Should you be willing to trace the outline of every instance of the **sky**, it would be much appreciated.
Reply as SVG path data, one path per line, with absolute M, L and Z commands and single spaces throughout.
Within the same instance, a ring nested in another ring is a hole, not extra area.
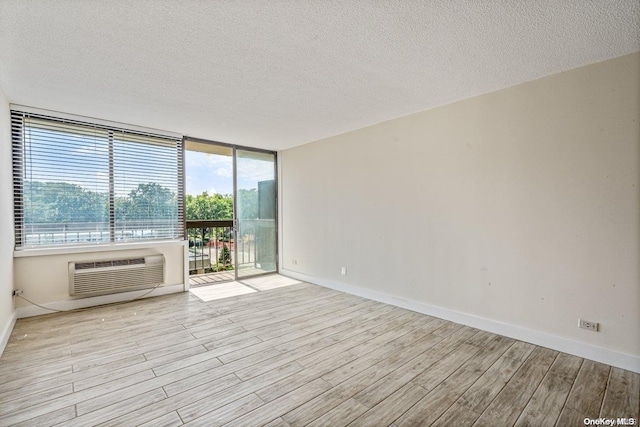
M 191 151 L 185 151 L 185 179 L 186 194 L 193 195 L 200 194 L 205 191 L 211 194 L 233 194 L 233 171 L 232 157 Z
M 233 194 L 233 164 L 232 157 L 192 151 L 185 151 L 185 178 L 186 194 L 196 195 L 206 191 L 210 194 Z M 271 161 L 239 156 L 237 160 L 238 174 L 238 189 L 246 189 L 257 188 L 257 182 L 274 179 L 274 167 Z

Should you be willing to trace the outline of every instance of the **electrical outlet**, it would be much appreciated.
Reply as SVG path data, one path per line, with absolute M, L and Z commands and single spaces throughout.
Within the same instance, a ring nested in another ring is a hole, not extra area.
M 297 265 L 298 263 L 296 259 L 292 259 L 292 265 Z
M 578 319 L 578 327 L 581 328 L 591 330 L 597 332 L 599 327 L 599 323 L 582 319 Z
M 341 275 L 346 276 L 347 274 L 347 267 L 343 266 L 341 269 Z
M 22 290 L 14 289 L 12 295 L 15 296 L 20 295 L 24 292 Z

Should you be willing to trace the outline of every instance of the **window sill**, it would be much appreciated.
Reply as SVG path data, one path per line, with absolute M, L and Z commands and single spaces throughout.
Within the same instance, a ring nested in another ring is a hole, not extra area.
M 138 249 L 142 249 L 151 247 L 172 246 L 180 245 L 187 246 L 188 240 L 159 240 L 155 241 L 151 240 L 151 241 L 104 244 L 57 247 L 39 248 L 24 249 L 12 252 L 14 258 L 56 255 L 62 255 L 78 253 L 93 253 L 115 251 Z

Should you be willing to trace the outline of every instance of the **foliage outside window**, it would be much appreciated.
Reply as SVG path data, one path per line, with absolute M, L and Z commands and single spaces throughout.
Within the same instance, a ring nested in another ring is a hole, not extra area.
M 15 224 L 17 249 L 93 243 L 111 243 L 157 239 L 182 239 L 184 211 L 182 197 L 182 139 L 139 133 L 127 130 L 71 120 L 64 120 L 12 110 Z

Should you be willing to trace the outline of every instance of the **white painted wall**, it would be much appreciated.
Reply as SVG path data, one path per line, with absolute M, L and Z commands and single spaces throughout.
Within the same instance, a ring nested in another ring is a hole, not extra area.
M 0 87 L 0 354 L 2 353 L 15 322 L 13 299 L 11 295 L 13 288 L 13 249 L 14 245 L 12 171 L 12 159 L 9 103 Z
M 68 309 L 87 305 L 87 302 L 94 301 L 93 305 L 102 304 L 113 301 L 112 297 L 104 296 L 91 299 L 80 299 L 69 296 L 68 285 L 68 263 L 72 261 L 83 261 L 109 259 L 142 256 L 157 254 L 164 254 L 166 263 L 165 282 L 161 287 L 170 287 L 174 285 L 184 285 L 184 261 L 186 246 L 181 242 L 176 242 L 136 249 L 127 249 L 125 245 L 120 250 L 106 251 L 93 251 L 89 249 L 76 253 L 55 254 L 36 256 L 17 256 L 14 261 L 15 283 L 16 288 L 22 290 L 26 298 L 36 303 L 52 308 Z M 16 302 L 20 316 L 47 313 L 41 310 L 24 310 L 31 305 L 22 300 Z M 131 295 L 121 296 L 117 299 L 129 299 L 147 292 L 140 290 Z M 185 290 L 182 286 L 176 290 Z
M 563 73 L 283 151 L 281 155 L 281 248 L 283 273 L 301 274 L 316 281 L 357 287 L 371 293 L 424 304 L 524 330 L 630 356 L 637 364 L 640 350 L 640 55 L 636 53 Z M 579 317 L 600 322 L 601 331 L 596 333 L 576 328 Z M 348 268 L 346 277 L 340 274 L 342 265 Z

